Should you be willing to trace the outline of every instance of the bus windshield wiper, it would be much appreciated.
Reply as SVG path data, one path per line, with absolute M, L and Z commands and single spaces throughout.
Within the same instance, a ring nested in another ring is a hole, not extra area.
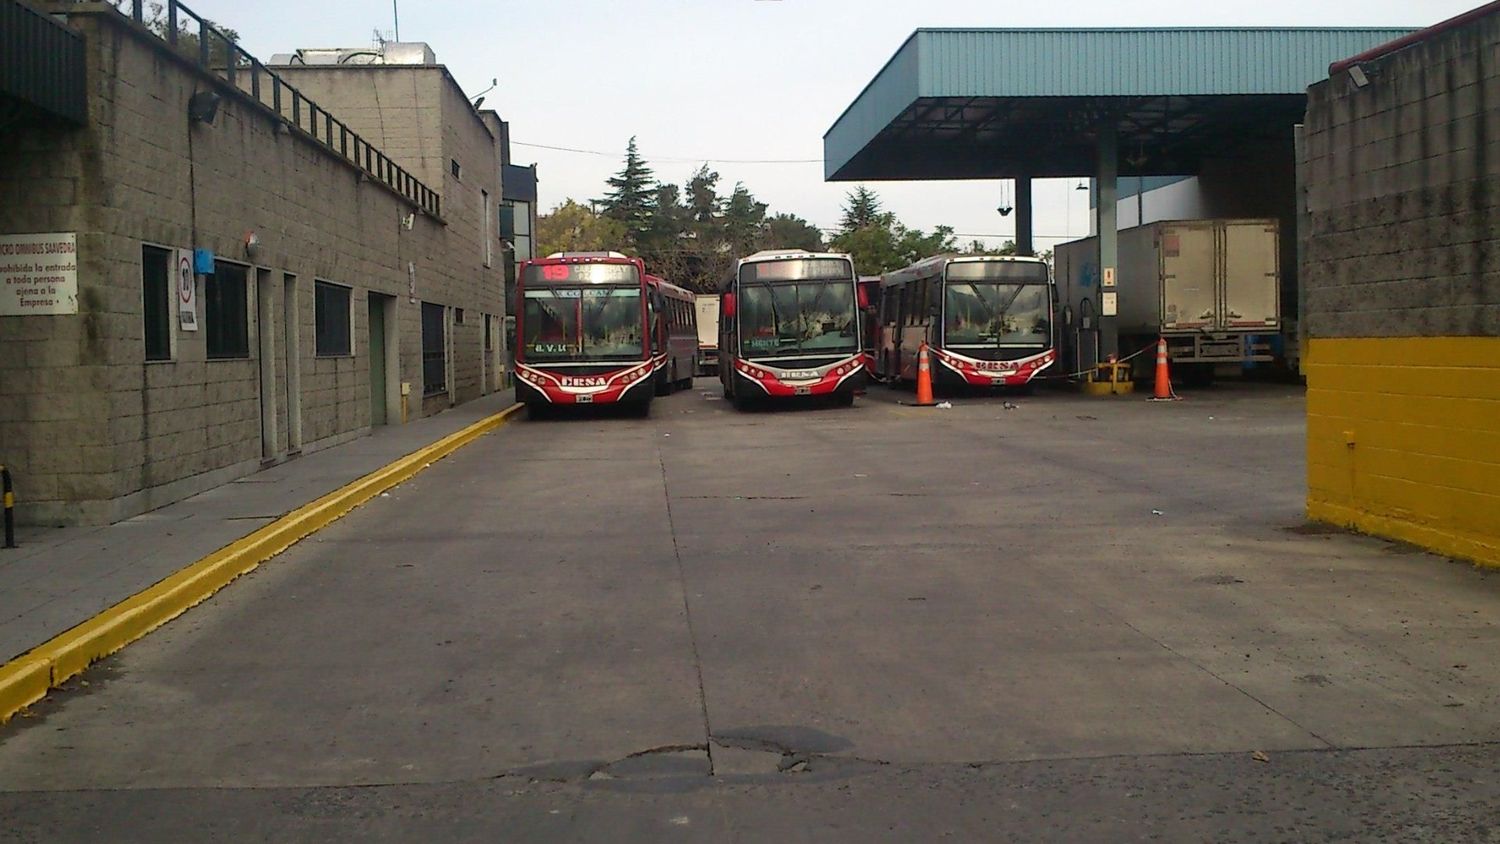
M 804 343 L 811 339 L 810 323 L 808 317 L 809 313 L 817 313 L 816 308 L 832 282 L 824 281 L 820 283 L 818 291 L 811 303 L 803 307 L 802 302 L 800 285 L 797 286 L 797 297 L 800 320 L 802 324 L 797 345 L 798 351 L 805 351 Z
M 1024 285 L 1016 284 L 1015 291 L 1010 297 L 999 309 L 995 335 L 996 347 L 1000 346 L 1006 333 L 1005 321 L 1008 316 L 1009 310 L 1024 290 Z
M 772 318 L 772 335 L 775 340 L 775 345 L 779 347 L 781 334 L 781 321 L 775 300 L 775 292 L 770 283 L 766 282 L 761 282 L 753 285 L 764 290 L 769 302 L 769 308 Z M 741 343 L 745 342 L 742 336 Z M 746 286 L 742 284 L 742 289 Z

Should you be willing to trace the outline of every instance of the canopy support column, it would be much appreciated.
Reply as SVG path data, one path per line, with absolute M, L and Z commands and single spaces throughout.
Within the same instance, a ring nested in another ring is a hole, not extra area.
M 1116 309 L 1116 268 L 1118 264 L 1118 235 L 1117 212 L 1118 190 L 1118 140 L 1115 125 L 1112 121 L 1100 129 L 1098 141 L 1096 225 L 1099 251 L 1098 260 L 1099 273 L 1098 277 L 1099 353 L 1101 361 L 1119 354 Z
M 1032 179 L 1029 175 L 1015 178 L 1016 209 L 1016 254 L 1022 256 L 1035 256 L 1034 238 Z

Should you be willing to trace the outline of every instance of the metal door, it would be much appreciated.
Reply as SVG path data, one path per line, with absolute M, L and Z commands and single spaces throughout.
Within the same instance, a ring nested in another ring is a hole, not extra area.
M 371 294 L 368 298 L 368 334 L 371 422 L 372 426 L 387 424 L 386 399 L 385 307 L 381 297 Z
M 275 339 L 274 296 L 271 271 L 257 268 L 254 272 L 256 304 L 256 328 L 258 343 L 257 366 L 261 416 L 261 432 L 262 460 L 271 460 L 277 458 L 277 404 L 275 371 L 276 367 Z
M 1162 323 L 1165 329 L 1191 330 L 1214 327 L 1218 314 L 1217 276 L 1218 268 L 1215 227 L 1211 224 L 1171 224 L 1161 226 L 1159 248 L 1162 278 Z
M 1220 327 L 1227 330 L 1272 327 L 1278 325 L 1279 276 L 1278 267 L 1278 228 L 1263 221 L 1226 222 L 1221 235 L 1223 246 L 1223 306 Z

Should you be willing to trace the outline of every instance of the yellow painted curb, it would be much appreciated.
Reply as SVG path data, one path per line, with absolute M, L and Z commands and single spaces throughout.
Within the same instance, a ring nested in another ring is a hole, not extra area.
M 509 421 L 524 405 L 516 404 L 401 458 L 270 523 L 57 636 L 0 667 L 0 724 L 97 660 L 124 647 L 213 595 L 227 584 L 374 497 L 411 478 L 430 465 Z

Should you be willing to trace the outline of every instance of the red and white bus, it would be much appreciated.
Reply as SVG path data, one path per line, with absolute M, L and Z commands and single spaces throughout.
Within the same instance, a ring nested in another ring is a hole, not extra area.
M 666 356 L 657 378 L 656 394 L 665 395 L 679 388 L 691 387 L 692 380 L 696 373 L 699 348 L 695 294 L 656 276 L 647 274 L 646 278 L 648 287 L 657 294 L 651 301 L 656 313 L 656 332 L 652 349 Z
M 553 406 L 631 403 L 646 413 L 653 397 L 691 380 L 697 344 L 690 293 L 646 273 L 642 260 L 614 252 L 558 254 L 522 263 L 517 276 L 517 347 L 515 351 L 518 399 L 537 415 Z
M 1055 288 L 1048 264 L 1040 258 L 1012 256 L 965 256 L 943 255 L 883 275 L 878 313 L 880 347 L 876 353 L 876 373 L 887 379 L 907 381 L 916 379 L 918 346 L 928 343 L 934 386 L 1024 387 L 1057 359 L 1054 318 Z
M 739 408 L 763 399 L 802 396 L 830 396 L 841 405 L 852 404 L 856 390 L 863 386 L 867 375 L 863 353 L 860 291 L 850 255 L 835 253 L 811 253 L 804 250 L 770 250 L 740 259 L 723 287 L 720 303 L 720 377 L 726 396 Z

